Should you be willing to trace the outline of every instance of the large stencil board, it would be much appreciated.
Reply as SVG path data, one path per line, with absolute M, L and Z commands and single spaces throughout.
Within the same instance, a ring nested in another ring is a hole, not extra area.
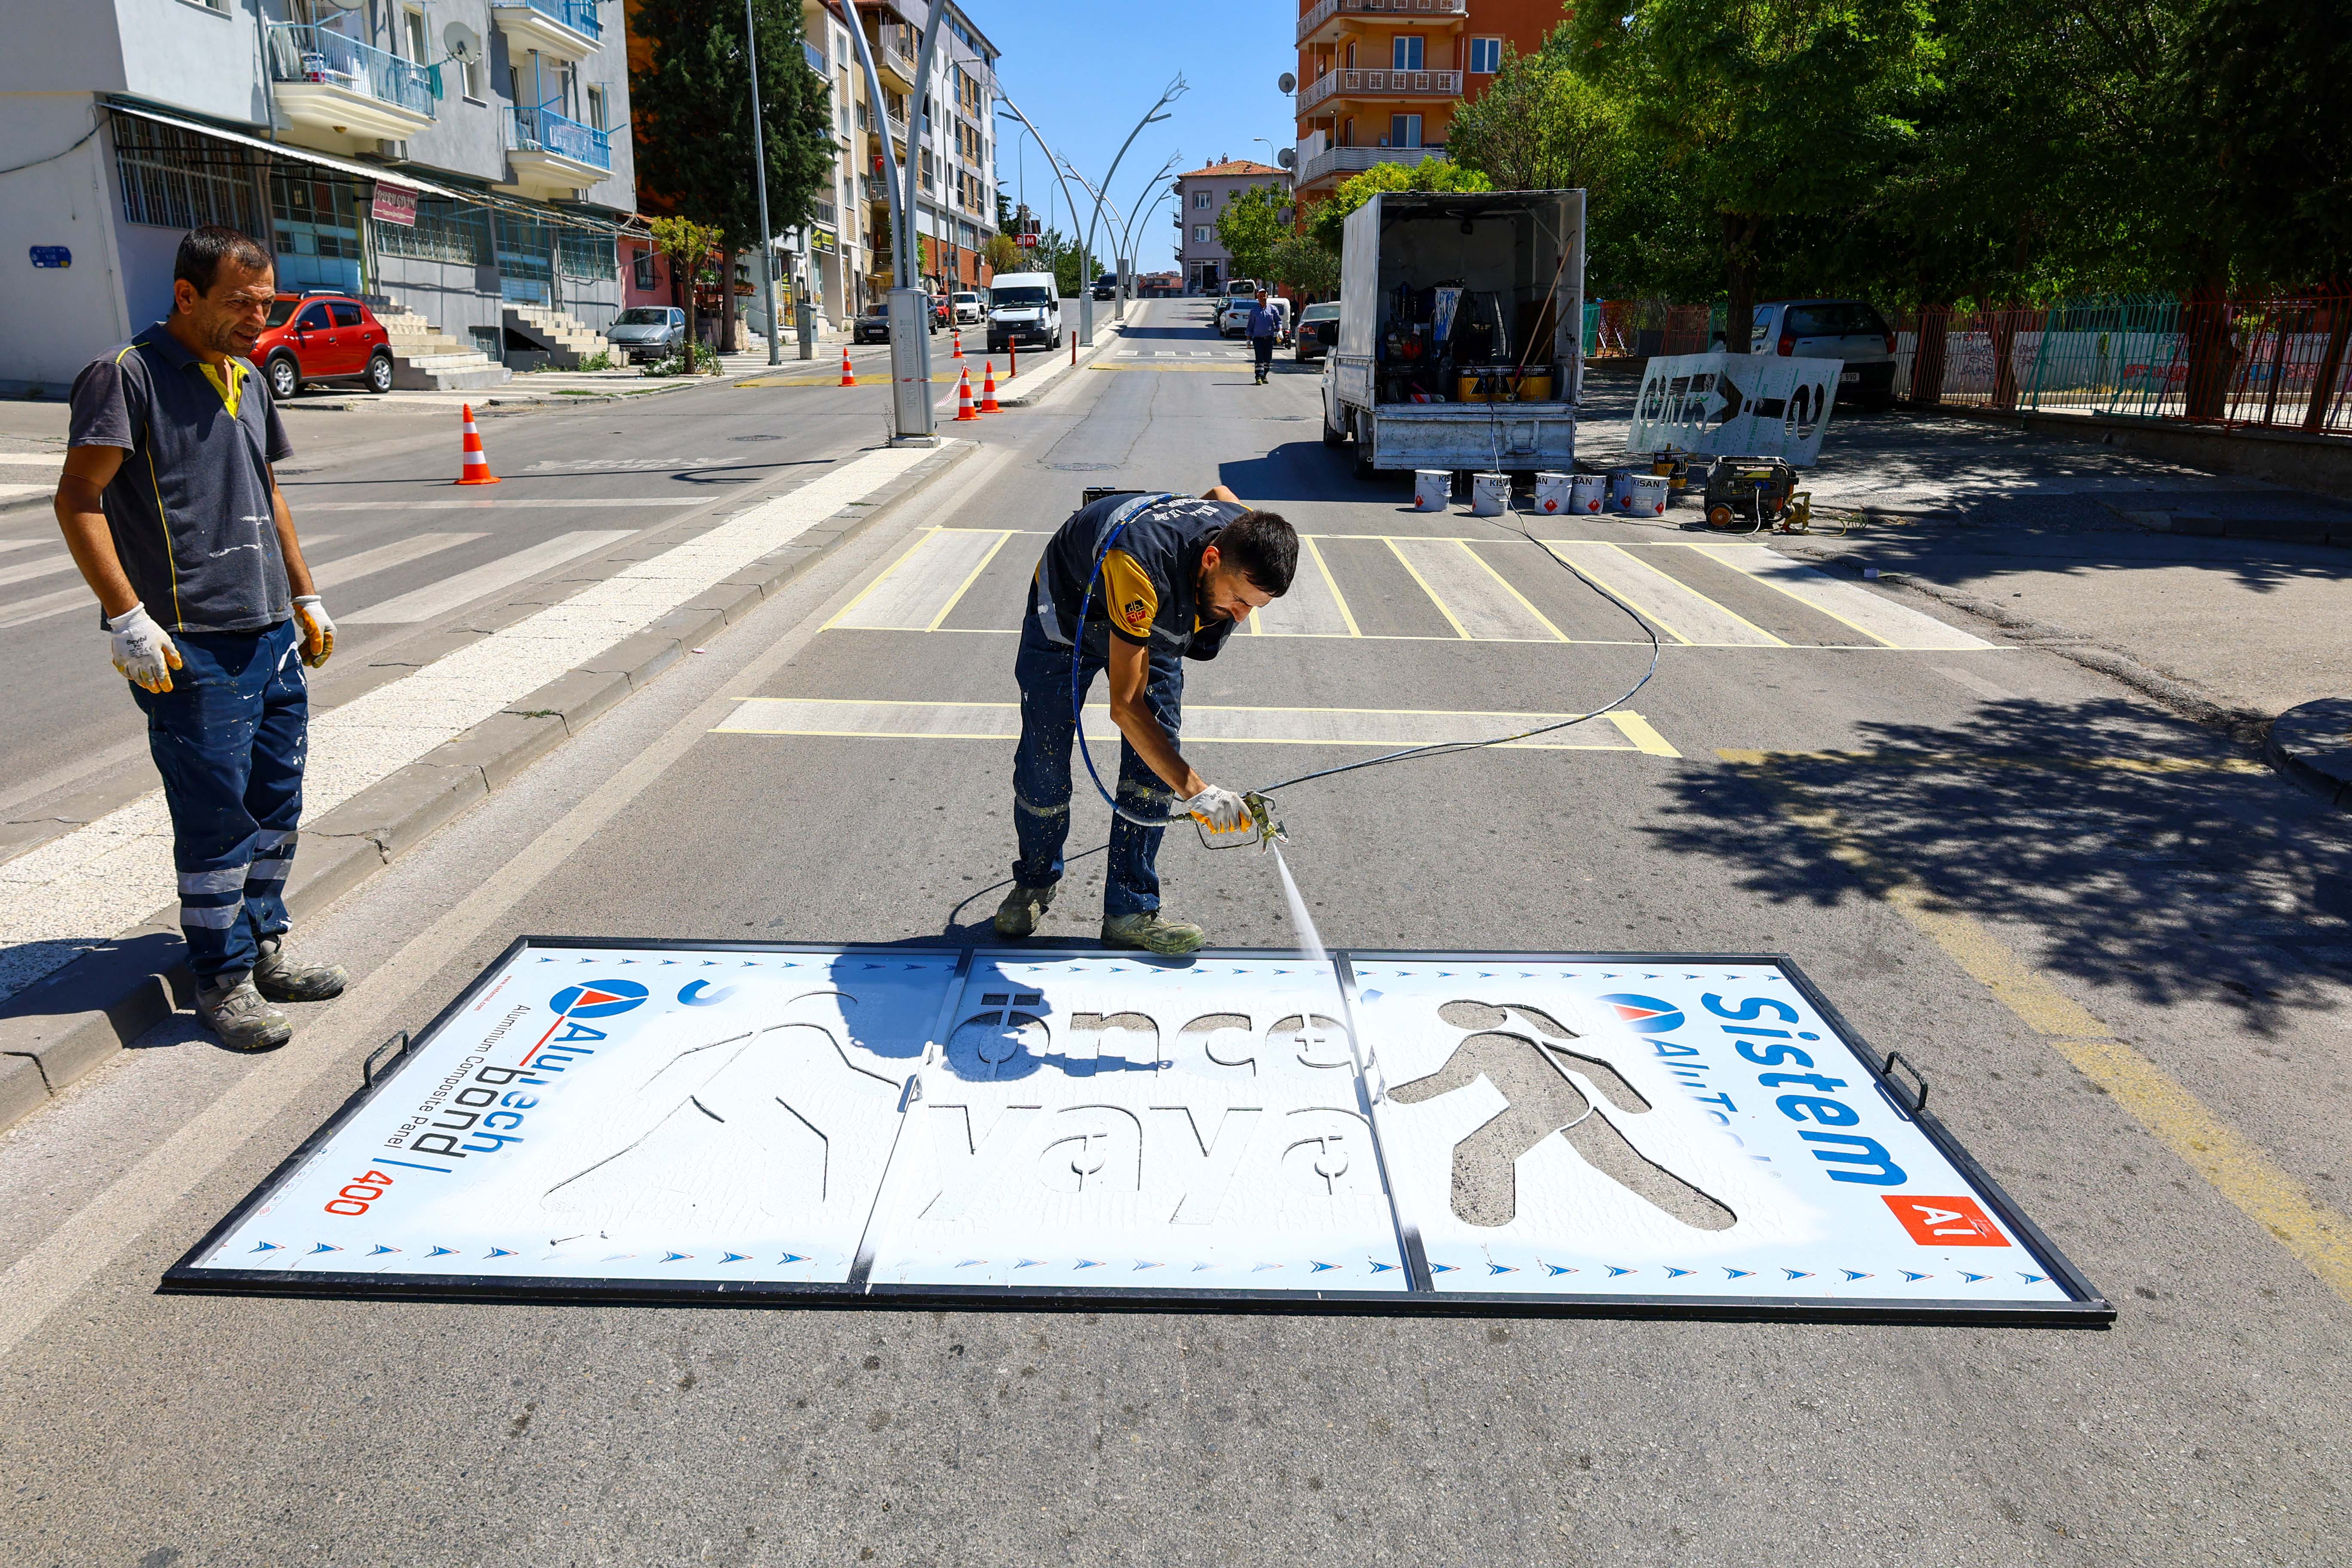
M 1757 957 L 1204 953 L 1184 961 L 1103 952 L 614 943 L 524 939 L 165 1277 L 166 1289 L 640 1300 L 767 1294 L 888 1303 L 1026 1297 L 1385 1310 L 1559 1310 L 2105 1321 L 2111 1310 L 1784 960 Z

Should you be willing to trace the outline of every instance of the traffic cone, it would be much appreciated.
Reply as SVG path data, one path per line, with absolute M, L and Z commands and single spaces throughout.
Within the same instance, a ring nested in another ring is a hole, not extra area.
M 486 454 L 469 404 L 462 405 L 462 474 L 455 482 L 459 485 L 483 485 L 501 482 L 490 472 Z
M 959 387 L 959 411 L 955 417 L 957 422 L 976 421 L 980 416 L 974 408 L 969 380 L 969 374 L 967 369 L 961 374 Z
M 954 331 L 952 334 L 953 343 L 953 353 L 952 357 L 961 363 L 964 356 L 961 342 L 961 333 L 959 329 Z
M 841 379 L 838 385 L 854 388 L 857 384 L 851 363 L 849 347 L 845 343 L 842 358 Z
M 1001 412 L 996 397 L 996 391 L 992 360 L 984 362 L 985 374 L 982 397 L 978 409 L 982 415 Z

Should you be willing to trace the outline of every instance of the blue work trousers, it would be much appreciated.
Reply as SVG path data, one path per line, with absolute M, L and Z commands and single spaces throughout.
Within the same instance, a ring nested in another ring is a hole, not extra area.
M 242 975 L 256 963 L 259 942 L 283 934 L 289 922 L 282 894 L 296 845 L 307 744 L 308 695 L 296 622 L 255 633 L 175 635 L 184 668 L 172 673 L 173 690 L 157 694 L 133 685 L 131 692 L 148 717 L 149 740 L 173 822 L 181 919 L 192 973 L 204 983 Z
M 1276 339 L 1270 337 L 1252 337 L 1250 341 L 1254 354 L 1255 378 L 1261 381 L 1267 379 L 1276 342 Z
M 1015 820 L 1019 856 L 1013 868 L 1016 882 L 1025 888 L 1046 888 L 1060 880 L 1071 809 L 1074 728 L 1072 669 L 1075 649 L 1051 641 L 1039 630 L 1034 609 L 1024 621 L 1015 669 L 1021 698 L 1022 730 L 1014 762 Z M 1114 816 L 1109 833 L 1105 918 L 1157 910 L 1160 904 L 1156 857 L 1165 831 Z M 1122 737 L 1116 795 L 1122 808 L 1146 817 L 1165 817 L 1175 800 L 1173 794 Z M 1182 671 L 1181 657 L 1154 651 L 1150 654 L 1146 704 L 1173 742 L 1179 735 Z M 1104 659 L 1090 653 L 1083 656 L 1081 691 L 1104 668 Z M 1113 731 L 1087 737 L 1098 768 Z

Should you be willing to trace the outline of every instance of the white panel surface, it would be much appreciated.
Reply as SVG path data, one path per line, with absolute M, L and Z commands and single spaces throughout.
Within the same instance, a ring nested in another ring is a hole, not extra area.
M 1647 363 L 1629 429 L 1627 450 L 1644 454 L 1671 447 L 1681 451 L 1731 456 L 1780 456 L 1799 468 L 1811 466 L 1819 455 L 1843 363 L 1834 360 L 1714 353 L 1652 358 Z

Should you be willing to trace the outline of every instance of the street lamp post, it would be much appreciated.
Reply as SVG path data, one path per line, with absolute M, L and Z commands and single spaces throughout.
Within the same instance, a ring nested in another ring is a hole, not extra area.
M 1045 142 L 1034 124 L 1007 95 L 1003 94 L 1000 83 L 1000 95 L 1007 110 L 1035 140 L 1045 154 L 1071 213 L 1075 236 L 1077 205 L 1070 194 L 1066 179 L 1063 178 L 1062 161 Z M 1083 277 L 1087 257 L 1082 249 L 1079 258 L 1081 278 L 1079 287 L 1082 299 L 1089 296 L 1087 281 Z
M 890 141 L 887 103 L 856 6 L 849 6 L 849 30 L 867 84 L 875 131 L 883 151 L 886 196 L 892 227 L 893 280 L 888 307 L 889 340 L 893 389 L 893 445 L 930 446 L 938 442 L 930 385 L 929 303 L 925 290 L 908 281 L 918 275 L 919 244 L 915 231 L 916 171 L 919 160 L 922 102 L 919 83 L 927 81 L 939 25 L 947 6 L 933 5 L 919 49 L 917 95 L 909 113 L 909 153 L 903 202 Z
M 1102 185 L 1106 191 L 1115 178 L 1117 169 L 1135 139 L 1145 126 L 1172 117 L 1161 111 L 1167 104 L 1190 89 L 1180 73 L 1129 134 L 1111 163 Z M 1091 346 L 1093 326 L 1092 289 L 1086 286 L 1081 292 L 1081 342 Z M 1096 194 L 1096 205 L 1081 250 L 1082 257 L 1090 253 L 1096 227 L 1102 216 L 1103 197 L 1098 190 Z
M 760 238 L 760 261 L 763 304 L 767 321 L 768 362 L 772 366 L 782 363 L 774 280 L 774 269 L 761 103 L 759 93 L 759 68 L 752 0 L 745 0 L 745 8 L 751 113 L 754 136 L 755 183 Z

